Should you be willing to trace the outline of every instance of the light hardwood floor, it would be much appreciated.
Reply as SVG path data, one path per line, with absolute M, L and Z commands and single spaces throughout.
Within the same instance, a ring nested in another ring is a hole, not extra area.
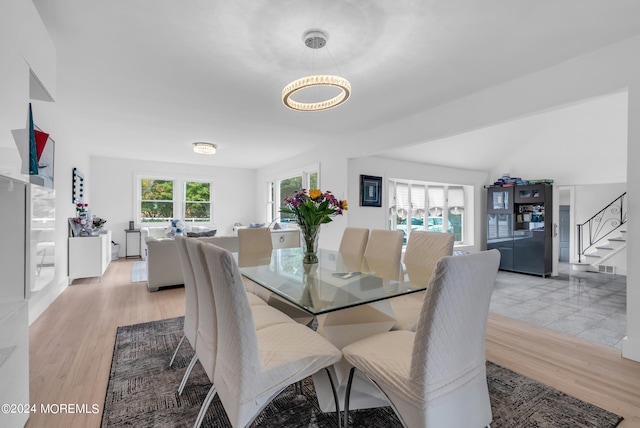
M 39 408 L 41 404 L 87 404 L 90 410 L 93 404 L 99 405 L 99 414 L 31 414 L 26 427 L 99 427 L 104 402 L 117 326 L 126 325 L 184 315 L 184 292 L 182 288 L 167 289 L 154 293 L 148 293 L 145 283 L 129 283 L 133 260 L 120 260 L 111 264 L 101 282 L 97 278 L 77 280 L 60 295 L 53 304 L 30 326 L 30 401 Z M 487 340 L 487 358 L 496 363 L 623 416 L 621 428 L 640 427 L 640 364 L 622 358 L 619 351 L 493 314 L 488 321 Z

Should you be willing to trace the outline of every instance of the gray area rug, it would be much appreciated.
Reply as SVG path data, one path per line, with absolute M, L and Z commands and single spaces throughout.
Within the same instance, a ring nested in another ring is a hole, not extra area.
M 137 261 L 133 262 L 131 278 L 131 282 L 146 282 L 147 278 L 146 261 Z
M 207 376 L 200 365 L 196 365 L 182 396 L 178 396 L 177 389 L 193 352 L 188 343 L 183 344 L 172 369 L 167 366 L 182 334 L 183 316 L 154 322 L 118 327 L 101 427 L 191 427 L 210 386 Z M 492 427 L 556 427 L 579 428 L 583 427 L 604 428 L 615 427 L 621 422 L 621 417 L 562 393 L 504 368 L 488 362 L 487 373 L 493 416 Z M 302 393 L 291 386 L 281 393 L 259 416 L 251 427 L 288 428 L 313 428 L 336 427 L 335 413 L 324 413 L 319 410 L 311 377 L 303 382 Z M 391 409 L 388 407 L 350 412 L 351 426 L 355 428 L 385 427 L 400 428 L 401 424 Z M 217 396 L 208 411 L 202 427 L 227 428 L 232 427 Z

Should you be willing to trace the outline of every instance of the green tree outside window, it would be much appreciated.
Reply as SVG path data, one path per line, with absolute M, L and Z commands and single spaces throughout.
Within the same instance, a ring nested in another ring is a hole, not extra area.
M 173 219 L 173 188 L 174 184 L 172 180 L 164 180 L 142 179 L 141 182 L 141 222 L 165 222 Z

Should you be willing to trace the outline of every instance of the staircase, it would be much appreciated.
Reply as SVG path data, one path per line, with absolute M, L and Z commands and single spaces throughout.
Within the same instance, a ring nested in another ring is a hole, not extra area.
M 573 263 L 574 270 L 578 270 L 619 274 L 626 275 L 626 192 L 620 196 L 584 223 L 578 225 L 578 263 Z
M 617 230 L 611 238 L 604 239 L 589 251 L 583 254 L 586 264 L 588 265 L 586 270 L 594 272 L 607 273 L 626 275 L 626 268 L 621 268 L 614 260 L 620 257 L 626 257 L 626 249 L 627 245 L 626 238 L 626 230 Z M 626 262 L 622 265 L 626 266 Z

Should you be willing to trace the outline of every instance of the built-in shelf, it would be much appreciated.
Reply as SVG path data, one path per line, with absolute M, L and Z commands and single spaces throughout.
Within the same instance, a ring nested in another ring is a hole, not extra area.
M 552 269 L 551 226 L 552 188 L 550 184 L 540 183 L 541 184 L 505 187 L 488 187 L 487 192 L 487 249 L 498 249 L 501 254 L 500 269 L 525 273 L 536 274 L 544 276 L 551 273 Z

